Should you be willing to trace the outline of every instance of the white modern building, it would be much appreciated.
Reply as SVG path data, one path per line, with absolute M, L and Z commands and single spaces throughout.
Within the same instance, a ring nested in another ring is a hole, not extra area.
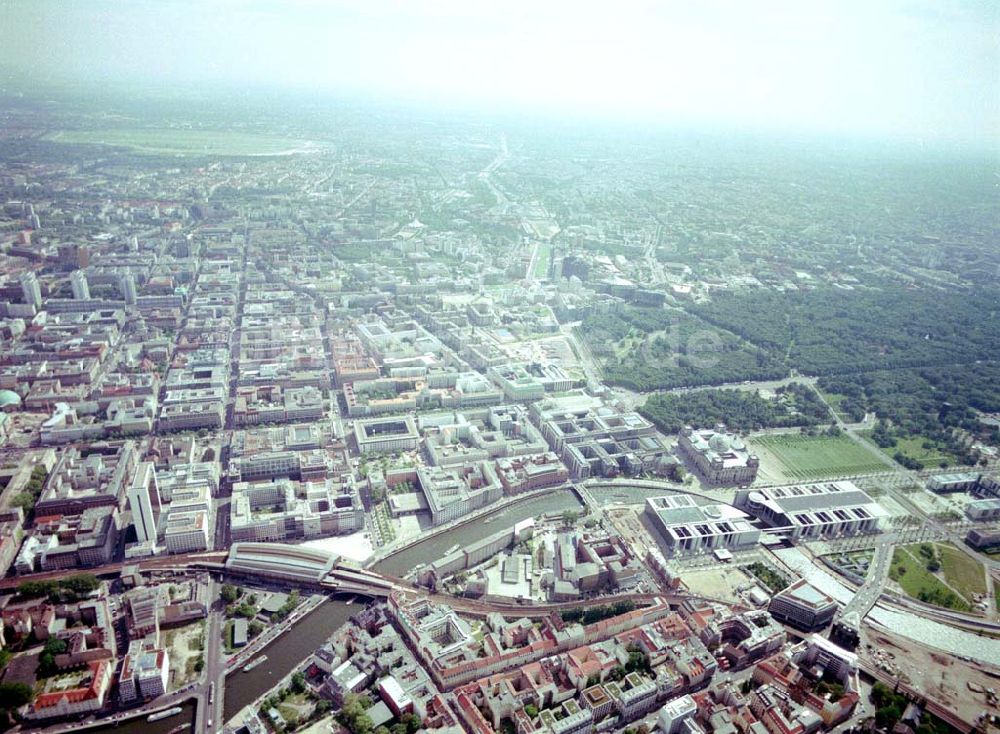
M 22 274 L 19 278 L 22 291 L 22 297 L 25 303 L 37 308 L 41 306 L 42 300 L 41 292 L 39 283 L 35 274 L 29 271 Z
M 158 535 L 157 530 L 156 513 L 160 506 L 160 497 L 155 468 L 151 462 L 141 462 L 128 489 L 128 499 L 137 536 L 137 541 L 141 543 L 156 542 Z
M 881 519 L 889 514 L 877 502 L 850 481 L 838 481 L 756 489 L 744 489 L 737 492 L 733 503 L 773 528 L 780 530 L 792 539 L 810 539 L 864 534 L 878 532 Z
M 187 511 L 176 511 L 172 508 L 168 516 L 164 530 L 164 539 L 168 552 L 172 554 L 187 553 L 206 551 L 209 547 L 210 535 L 210 515 L 205 509 L 194 509 Z
M 169 675 L 169 658 L 168 651 L 164 649 L 148 649 L 143 640 L 133 640 L 130 645 L 122 665 L 118 680 L 118 697 L 125 704 L 140 698 L 149 700 L 160 696 L 167 692 Z
M 670 495 L 646 499 L 646 512 L 660 531 L 670 556 L 708 553 L 719 549 L 740 550 L 752 547 L 760 541 L 760 531 L 749 523 L 747 514 L 734 507 L 723 504 L 712 504 L 698 505 L 690 495 Z
M 662 734 L 676 734 L 681 731 L 684 721 L 693 717 L 697 711 L 697 706 L 690 695 L 685 695 L 667 702 L 661 709 L 658 716 L 659 729 Z
M 89 286 L 85 272 L 81 270 L 75 270 L 71 276 L 71 286 L 74 300 L 83 301 L 90 299 Z

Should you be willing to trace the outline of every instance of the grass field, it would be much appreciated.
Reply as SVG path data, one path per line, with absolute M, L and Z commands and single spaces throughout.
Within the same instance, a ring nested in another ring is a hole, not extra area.
M 945 466 L 956 464 L 955 457 L 946 451 L 941 450 L 937 445 L 924 449 L 923 444 L 925 440 L 921 435 L 903 438 L 897 438 L 894 449 L 886 449 L 890 454 L 899 451 L 905 455 L 921 463 L 925 468 L 940 467 L 943 462 Z
M 948 544 L 936 544 L 945 580 L 951 587 L 970 600 L 976 595 L 985 595 L 987 590 L 983 567 L 977 561 L 966 554 L 960 549 Z
M 925 562 L 916 551 L 916 546 L 895 548 L 890 571 L 890 578 L 899 584 L 906 594 L 913 598 L 940 606 L 961 611 L 971 611 L 971 605 L 947 586 L 926 568 Z
M 762 464 L 769 459 L 779 464 L 784 475 L 793 480 L 812 480 L 843 475 L 872 473 L 886 470 L 889 466 L 871 451 L 845 436 L 808 436 L 792 434 L 787 435 L 764 436 L 751 439 L 750 443 L 756 448 L 760 448 Z
M 248 133 L 207 130 L 197 130 L 162 128 L 146 128 L 124 129 L 113 128 L 98 130 L 65 130 L 52 133 L 44 137 L 47 141 L 71 144 L 92 144 L 125 147 L 141 153 L 234 156 L 261 155 L 277 155 L 304 151 L 316 145 L 308 141 Z
M 533 274 L 535 278 L 540 279 L 547 277 L 550 263 L 551 251 L 551 245 L 547 243 L 541 243 L 538 248 L 538 252 Z
M 816 389 L 831 408 L 843 421 L 850 421 L 850 416 L 847 416 L 841 413 L 840 408 L 840 404 L 845 400 L 846 396 L 836 393 L 829 393 L 821 390 L 817 387 Z

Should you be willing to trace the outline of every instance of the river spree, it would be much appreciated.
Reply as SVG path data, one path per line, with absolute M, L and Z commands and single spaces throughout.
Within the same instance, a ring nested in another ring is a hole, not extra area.
M 315 650 L 354 614 L 362 609 L 367 600 L 360 599 L 352 604 L 347 603 L 349 597 L 336 597 L 324 603 L 263 650 L 268 657 L 267 661 L 257 666 L 249 672 L 237 671 L 227 677 L 224 704 L 224 719 L 229 720 L 243 708 L 272 687 Z
M 375 564 L 373 570 L 392 576 L 402 577 L 419 565 L 433 561 L 441 557 L 454 545 L 464 545 L 501 530 L 513 527 L 516 523 L 529 518 L 537 518 L 545 514 L 558 514 L 566 510 L 580 510 L 581 505 L 575 493 L 568 488 L 511 505 L 493 514 L 480 518 L 411 546 Z
M 183 723 L 190 725 L 184 732 L 190 732 L 194 722 L 195 707 L 193 702 L 189 701 L 183 705 L 182 713 L 154 722 L 147 722 L 145 716 L 139 717 L 122 723 L 117 726 L 112 725 L 83 729 L 86 734 L 166 734 Z
M 337 597 L 327 601 L 262 651 L 269 659 L 249 672 L 239 670 L 228 677 L 226 682 L 224 720 L 228 720 L 271 688 L 328 638 L 354 614 L 362 609 L 367 600 L 362 598 L 348 605 L 349 597 Z M 522 520 L 582 508 L 573 490 L 565 489 L 525 500 L 409 547 L 377 564 L 373 569 L 394 576 L 402 576 L 418 565 L 435 560 L 456 544 L 463 545 L 503 529 L 510 528 Z M 164 734 L 180 724 L 193 721 L 194 706 L 189 703 L 181 714 L 151 724 L 140 718 L 116 727 L 105 727 L 89 730 L 99 734 Z
M 225 695 L 225 719 L 229 720 L 244 706 L 250 703 L 272 687 L 324 641 L 353 614 L 357 613 L 368 600 L 360 599 L 350 606 L 346 602 L 346 598 L 337 598 L 326 602 L 265 649 L 268 660 L 248 673 L 240 671 L 232 674 L 227 680 Z M 373 569 L 387 574 L 402 576 L 418 565 L 437 559 L 455 544 L 465 544 L 513 525 L 525 519 L 560 513 L 568 509 L 577 510 L 582 506 L 572 490 L 566 489 L 525 500 L 416 544 L 378 563 Z

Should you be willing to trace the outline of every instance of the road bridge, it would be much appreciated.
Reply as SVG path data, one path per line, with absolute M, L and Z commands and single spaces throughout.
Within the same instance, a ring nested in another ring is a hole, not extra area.
M 864 584 L 857 589 L 852 600 L 840 611 L 839 619 L 850 619 L 858 624 L 864 619 L 874 606 L 881 596 L 888 578 L 895 546 L 894 539 L 894 533 L 881 538 L 876 546 L 874 555 L 870 563 Z

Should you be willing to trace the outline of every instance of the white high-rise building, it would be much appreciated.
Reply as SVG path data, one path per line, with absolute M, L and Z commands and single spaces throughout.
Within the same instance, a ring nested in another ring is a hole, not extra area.
M 128 490 L 128 499 L 137 535 L 137 541 L 141 543 L 155 543 L 158 537 L 156 519 L 154 512 L 154 501 L 158 509 L 160 505 L 160 498 L 154 463 L 148 462 L 141 462 L 138 467 L 132 482 Z
M 89 287 L 85 273 L 80 270 L 72 272 L 71 279 L 72 292 L 74 300 L 90 300 Z
M 39 282 L 34 273 L 29 271 L 22 274 L 19 279 L 21 285 L 24 302 L 37 308 L 41 306 L 42 300 Z
M 134 277 L 130 271 L 125 271 L 120 277 L 119 284 L 122 296 L 127 305 L 135 305 L 137 298 L 136 285 Z
M 690 695 L 685 695 L 668 701 L 661 709 L 658 716 L 660 731 L 664 734 L 677 734 L 683 727 L 684 722 L 692 718 L 697 711 L 697 706 Z

